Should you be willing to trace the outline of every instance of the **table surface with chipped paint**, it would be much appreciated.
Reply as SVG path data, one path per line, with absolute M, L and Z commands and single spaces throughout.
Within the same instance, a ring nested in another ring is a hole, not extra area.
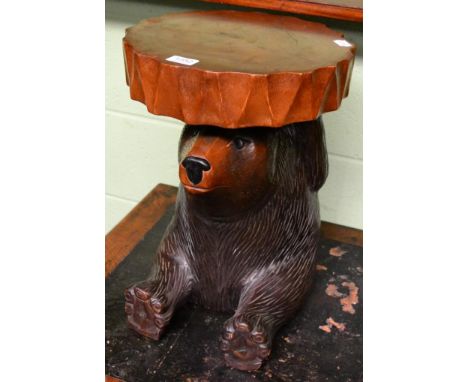
M 148 381 L 183 381 L 187 382 L 216 381 L 321 381 L 357 382 L 362 380 L 362 248 L 329 240 L 322 240 L 320 244 L 315 284 L 304 306 L 293 319 L 280 330 L 275 338 L 271 355 L 260 370 L 252 373 L 246 373 L 226 367 L 219 346 L 219 339 L 224 321 L 229 318 L 229 314 L 209 312 L 188 303 L 175 314 L 164 337 L 158 342 L 144 338 L 127 328 L 124 307 L 123 290 L 133 283 L 146 277 L 152 258 L 173 213 L 172 207 L 106 280 L 106 374 L 131 382 Z

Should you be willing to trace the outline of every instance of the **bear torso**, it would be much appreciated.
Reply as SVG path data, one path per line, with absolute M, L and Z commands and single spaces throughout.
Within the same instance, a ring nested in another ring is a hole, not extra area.
M 290 283 L 298 282 L 307 283 L 312 276 L 320 223 L 316 193 L 306 189 L 301 192 L 286 195 L 279 190 L 272 195 L 265 203 L 255 210 L 241 215 L 235 219 L 218 220 L 188 212 L 185 191 L 181 187 L 179 206 L 181 210 L 176 213 L 175 230 L 176 236 L 175 241 L 181 249 L 180 253 L 185 257 L 193 278 L 192 300 L 209 309 L 227 311 L 235 310 L 239 299 L 239 293 L 249 280 L 256 277 L 263 272 L 285 274 L 289 272 L 291 276 Z

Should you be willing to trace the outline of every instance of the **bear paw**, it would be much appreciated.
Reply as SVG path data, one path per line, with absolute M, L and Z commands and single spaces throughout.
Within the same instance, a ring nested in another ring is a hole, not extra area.
M 269 337 L 263 327 L 259 324 L 253 326 L 245 319 L 241 317 L 232 318 L 226 322 L 221 343 L 221 349 L 224 353 L 224 357 L 227 365 L 233 368 L 246 371 L 251 371 L 259 369 L 264 361 L 269 355 L 271 351 Z
M 147 282 L 128 288 L 125 292 L 125 311 L 127 315 L 128 323 L 129 327 L 140 334 L 158 341 L 162 333 L 170 320 L 171 316 L 167 309 L 165 298 L 151 293 L 151 284 Z

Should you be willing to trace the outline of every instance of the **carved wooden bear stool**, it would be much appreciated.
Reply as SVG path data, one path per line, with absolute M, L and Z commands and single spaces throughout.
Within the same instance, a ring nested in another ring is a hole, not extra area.
M 127 30 L 124 40 L 127 77 L 132 99 L 144 102 L 151 113 L 174 117 L 186 122 L 179 144 L 179 175 L 181 183 L 174 217 L 159 247 L 148 279 L 130 287 L 124 292 L 129 326 L 140 334 L 158 340 L 168 324 L 176 308 L 188 298 L 209 309 L 234 312 L 222 331 L 221 346 L 227 365 L 242 370 L 256 370 L 270 353 L 275 333 L 299 308 L 313 281 L 320 223 L 317 193 L 327 177 L 327 159 L 321 113 L 337 109 L 348 90 L 355 48 L 338 34 L 321 25 L 290 17 L 228 11 L 175 14 L 146 20 Z

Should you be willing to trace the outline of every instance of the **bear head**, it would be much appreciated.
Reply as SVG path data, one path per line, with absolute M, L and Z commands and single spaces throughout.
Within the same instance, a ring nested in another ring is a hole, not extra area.
M 201 125 L 185 125 L 179 144 L 179 176 L 188 198 L 208 214 L 214 217 L 234 216 L 261 206 L 275 191 L 291 197 L 298 192 L 304 193 L 306 187 L 315 192 L 323 185 L 327 175 L 327 158 L 325 146 L 323 126 L 320 118 L 314 121 L 293 124 L 278 128 L 265 128 L 259 127 L 230 129 Z

